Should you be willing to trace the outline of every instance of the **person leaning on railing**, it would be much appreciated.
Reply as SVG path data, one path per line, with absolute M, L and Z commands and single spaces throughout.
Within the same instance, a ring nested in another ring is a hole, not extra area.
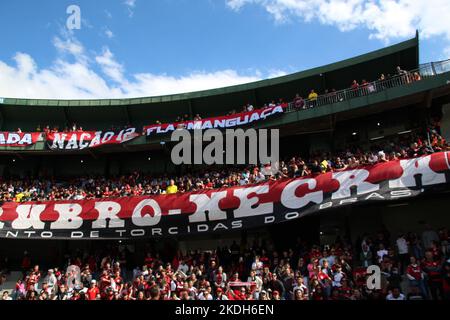
M 421 74 L 420 76 L 419 72 L 414 72 L 413 75 L 413 81 L 420 81 L 421 79 Z
M 304 100 L 300 95 L 300 94 L 297 93 L 296 96 L 293 101 L 294 105 L 295 108 L 298 109 L 304 109 L 305 105 L 305 101 Z
M 314 90 L 313 88 L 310 92 L 310 93 L 308 97 L 309 103 L 309 107 L 315 107 L 317 104 L 318 95 Z
M 176 185 L 174 180 L 170 180 L 169 186 L 168 186 L 166 190 L 166 194 L 174 194 L 178 193 L 178 189 L 177 185 Z
M 351 91 L 351 97 L 359 96 L 359 92 L 358 91 L 360 90 L 358 90 L 360 86 L 358 82 L 355 80 L 353 80 L 353 81 L 350 88 L 351 89 L 350 93 Z
M 397 75 L 400 76 L 400 84 L 410 83 L 411 81 L 410 75 L 408 71 L 404 70 L 401 69 L 400 66 L 397 66 L 396 71 L 397 71 Z

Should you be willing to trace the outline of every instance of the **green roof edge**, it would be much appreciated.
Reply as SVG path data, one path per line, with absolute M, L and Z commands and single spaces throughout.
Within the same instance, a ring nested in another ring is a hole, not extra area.
M 43 99 L 2 98 L 3 104 L 13 106 L 17 105 L 62 106 L 78 106 L 82 105 L 93 106 L 93 102 L 96 102 L 95 106 L 117 106 L 147 104 L 174 101 L 184 101 L 192 99 L 228 94 L 251 90 L 285 83 L 310 77 L 316 75 L 330 72 L 385 56 L 408 49 L 416 47 L 417 66 L 419 63 L 419 33 L 417 32 L 414 38 L 399 43 L 361 55 L 337 62 L 275 78 L 263 80 L 245 84 L 193 92 L 159 96 L 118 99 L 97 99 L 77 100 Z

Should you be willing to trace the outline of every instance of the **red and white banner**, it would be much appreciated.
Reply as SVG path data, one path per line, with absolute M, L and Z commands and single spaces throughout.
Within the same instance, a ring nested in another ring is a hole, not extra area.
M 288 221 L 335 208 L 351 205 L 373 202 L 384 202 L 414 197 L 427 193 L 448 190 L 450 185 L 450 152 L 435 154 L 415 159 L 396 161 L 339 172 L 322 174 L 314 177 L 300 178 L 270 182 L 254 185 L 171 195 L 149 196 L 96 200 L 31 203 L 4 203 L 0 209 L 0 238 L 79 239 L 113 239 L 167 237 L 190 234 L 213 233 L 265 226 Z
M 0 132 L 0 147 L 26 147 L 34 145 L 40 139 L 41 135 L 42 134 L 38 132 L 32 133 L 24 133 L 4 132 Z
M 229 282 L 229 286 L 232 287 L 250 287 L 258 285 L 255 283 L 257 282 L 246 282 L 236 281 L 234 282 Z
M 106 145 L 121 144 L 132 140 L 141 135 L 142 134 L 136 132 L 136 128 L 130 128 L 119 131 L 108 131 L 86 132 L 53 133 L 48 133 L 46 138 L 49 148 L 53 150 L 81 150 L 89 148 L 94 148 Z
M 235 127 L 242 126 L 266 119 L 275 115 L 284 113 L 285 109 L 285 106 L 277 106 L 256 110 L 250 112 L 246 112 L 233 115 L 209 118 L 196 121 L 191 121 L 153 125 L 144 127 L 147 137 L 154 134 L 161 134 L 170 133 L 181 128 L 189 130 L 223 129 L 231 128 Z

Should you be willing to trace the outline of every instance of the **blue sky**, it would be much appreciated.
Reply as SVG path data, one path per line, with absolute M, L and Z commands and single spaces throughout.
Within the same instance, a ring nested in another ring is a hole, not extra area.
M 421 63 L 450 57 L 450 0 L 440 0 L 213 0 L 99 0 L 93 1 L 39 0 L 0 1 L 2 16 L 0 23 L 0 97 L 52 98 L 110 98 L 147 96 L 192 91 L 241 83 L 277 76 L 330 63 L 361 54 L 413 37 L 417 27 L 421 32 Z M 81 11 L 81 29 L 69 31 L 66 26 L 67 15 L 66 10 L 69 5 L 78 5 Z

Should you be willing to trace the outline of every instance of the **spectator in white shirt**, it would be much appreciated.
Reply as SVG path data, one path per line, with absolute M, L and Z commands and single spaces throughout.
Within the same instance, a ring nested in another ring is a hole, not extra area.
M 360 254 L 360 261 L 362 262 L 362 266 L 367 268 L 368 267 L 372 264 L 372 253 L 368 245 L 364 242 L 362 246 L 362 250 Z
M 213 296 L 211 294 L 211 287 L 207 287 L 205 290 L 198 295 L 198 299 L 201 300 L 213 300 Z
M 340 287 L 342 286 L 341 282 L 345 277 L 345 275 L 343 271 L 342 272 L 342 268 L 339 264 L 338 266 L 337 264 L 335 273 L 333 275 L 333 281 L 332 283 L 333 287 Z
M 246 185 L 250 182 L 249 181 L 244 175 L 241 175 L 241 177 L 239 181 L 239 183 L 241 186 Z
M 255 270 L 251 270 L 247 282 L 254 282 L 256 285 L 256 289 L 255 289 L 258 293 L 261 291 L 263 284 L 263 282 L 261 278 L 257 275 Z
M 388 254 L 388 252 L 385 248 L 383 244 L 380 244 L 379 246 L 379 250 L 377 251 L 378 261 L 380 264 L 383 260 L 383 257 Z
M 189 267 L 184 260 L 181 260 L 178 268 L 177 271 L 180 271 L 184 273 L 185 275 L 189 271 Z
M 333 255 L 329 255 L 329 254 L 328 250 L 324 250 L 323 253 L 323 258 L 319 261 L 320 265 L 323 265 L 323 261 L 325 260 L 329 262 L 327 263 L 331 266 L 335 264 L 335 256 Z
M 252 264 L 252 270 L 254 270 L 256 275 L 259 276 L 261 275 L 263 268 L 263 264 L 260 260 L 260 257 L 256 255 L 255 260 Z
M 396 243 L 399 255 L 399 261 L 400 259 L 402 274 L 405 270 L 409 262 L 409 248 L 408 243 L 403 234 L 401 235 L 400 235 L 396 241 Z
M 54 293 L 55 287 L 57 284 L 57 280 L 53 269 L 48 270 L 48 273 L 44 281 L 45 282 L 46 282 L 48 286 L 48 294 L 50 295 Z
M 386 297 L 386 300 L 393 301 L 399 301 L 406 300 L 405 296 L 401 293 L 399 288 L 393 288 L 391 293 Z
M 372 153 L 371 153 L 368 159 L 368 162 L 372 164 L 374 164 L 378 162 L 378 156 L 376 154 Z
M 1 301 L 2 300 L 7 301 L 11 301 L 12 299 L 13 298 L 9 296 L 9 292 L 8 291 L 4 291 L 2 297 Z
M 83 200 L 85 197 L 82 192 L 81 190 L 78 190 L 76 194 L 74 195 L 73 200 Z
M 397 246 L 399 254 L 402 255 L 407 255 L 409 251 L 408 244 L 408 243 L 405 238 L 404 235 L 400 235 L 398 239 L 396 241 Z
M 309 296 L 308 295 L 308 287 L 304 284 L 304 280 L 303 277 L 299 276 L 298 278 L 297 276 L 297 282 L 293 289 L 294 295 L 298 289 L 299 290 L 302 292 L 302 296 L 305 297 Z

